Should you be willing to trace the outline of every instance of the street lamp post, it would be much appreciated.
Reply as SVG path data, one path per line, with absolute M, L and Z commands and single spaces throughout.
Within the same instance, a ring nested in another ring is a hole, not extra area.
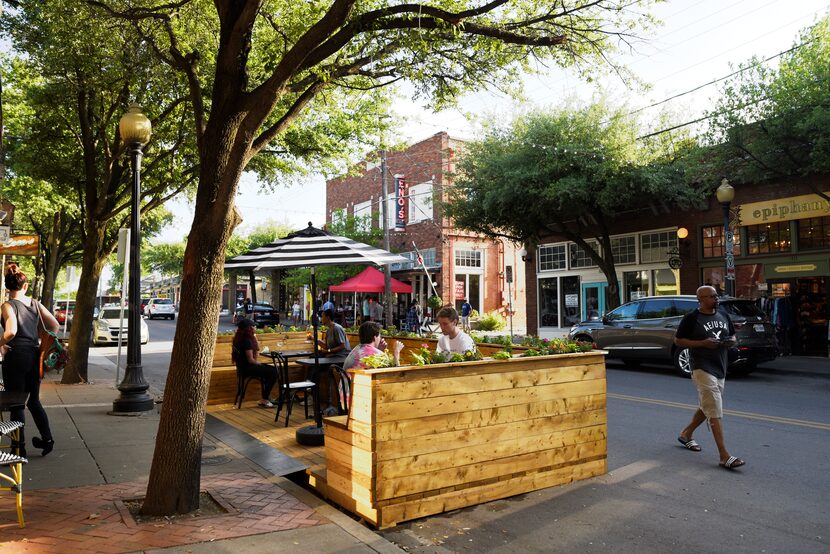
M 721 183 L 716 192 L 717 198 L 722 207 L 723 212 L 724 226 L 725 262 L 725 266 L 724 291 L 727 296 L 735 297 L 735 275 L 734 252 L 734 236 L 730 226 L 730 205 L 734 198 L 734 188 L 730 185 L 728 180 L 724 178 Z
M 142 113 L 138 104 L 131 104 L 127 112 L 122 117 L 119 123 L 119 130 L 122 141 L 126 144 L 131 158 L 133 179 L 132 184 L 130 250 L 128 298 L 128 331 L 127 364 L 123 380 L 117 385 L 121 395 L 113 403 L 112 414 L 131 414 L 153 410 L 154 400 L 147 392 L 149 386 L 144 377 L 141 363 L 140 294 L 140 172 L 143 146 L 149 141 L 151 133 L 151 124 L 148 118 Z

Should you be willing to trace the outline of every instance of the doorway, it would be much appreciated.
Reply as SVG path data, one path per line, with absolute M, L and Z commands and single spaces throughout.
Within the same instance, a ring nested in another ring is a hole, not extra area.
M 830 278 L 823 276 L 805 277 L 783 280 L 770 280 L 768 285 L 773 301 L 788 301 L 790 305 L 794 326 L 786 336 L 780 336 L 784 331 L 779 332 L 779 346 L 784 353 L 809 356 L 828 356 L 828 298 Z M 774 310 L 771 315 L 777 314 Z
M 607 282 L 582 283 L 582 301 L 582 321 L 595 321 L 601 319 L 606 310 Z

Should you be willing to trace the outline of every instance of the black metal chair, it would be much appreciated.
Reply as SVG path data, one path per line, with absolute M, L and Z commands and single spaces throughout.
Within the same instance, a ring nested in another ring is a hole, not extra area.
M 335 391 L 338 407 L 338 411 L 340 415 L 349 415 L 351 400 L 351 375 L 339 365 L 332 365 L 331 368 L 334 379 Z M 341 402 L 341 392 L 344 394 Z
M 278 379 L 279 394 L 277 398 L 277 408 L 274 421 L 277 422 L 284 403 L 287 404 L 287 413 L 285 423 L 286 428 L 289 422 L 293 403 L 298 397 L 297 392 L 304 391 L 304 400 L 303 398 L 306 419 L 309 419 L 308 404 L 309 398 L 313 393 L 316 386 L 315 382 L 307 380 L 296 381 L 291 382 L 288 369 L 288 359 L 276 353 L 272 353 L 272 359 L 274 364 L 277 369 Z
M 260 382 L 260 386 L 263 386 L 263 380 L 261 377 L 254 375 L 245 375 L 241 369 L 245 361 L 243 352 L 239 350 L 236 346 L 232 346 L 233 356 L 235 360 L 237 379 L 237 388 L 234 403 L 238 409 L 241 409 L 247 387 L 252 380 L 257 380 Z

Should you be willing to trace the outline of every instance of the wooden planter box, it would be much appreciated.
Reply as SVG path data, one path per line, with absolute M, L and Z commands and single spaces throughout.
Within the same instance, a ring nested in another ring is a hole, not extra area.
M 602 351 L 576 354 L 356 371 L 351 415 L 325 419 L 326 475 L 311 474 L 310 483 L 330 499 L 382 529 L 409 520 L 607 473 L 607 430 L 605 361 Z
M 387 341 L 389 351 L 392 352 L 394 347 L 395 342 L 403 342 L 404 346 L 400 356 L 401 364 L 408 364 L 413 363 L 412 352 L 421 348 L 423 344 L 427 344 L 430 350 L 434 351 L 437 347 L 437 339 L 431 338 L 420 338 L 422 337 L 411 338 L 391 337 L 387 336 L 383 338 Z M 504 350 L 504 345 L 481 343 L 476 345 L 484 357 L 491 356 L 495 353 Z M 353 347 L 359 344 L 359 338 L 357 334 L 353 333 L 347 333 L 351 346 Z M 529 347 L 514 345 L 512 351 L 517 354 L 526 351 Z

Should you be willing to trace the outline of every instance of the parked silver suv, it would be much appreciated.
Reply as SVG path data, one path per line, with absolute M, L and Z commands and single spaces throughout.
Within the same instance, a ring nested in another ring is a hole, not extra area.
M 608 357 L 621 359 L 626 365 L 635 366 L 641 362 L 673 362 L 676 369 L 681 375 L 690 376 L 691 372 L 689 350 L 675 347 L 673 340 L 678 325 L 685 314 L 697 308 L 698 304 L 696 297 L 692 295 L 646 297 L 627 303 L 606 314 L 600 321 L 584 321 L 572 327 L 568 335 L 571 339 L 593 342 L 596 348 L 608 351 Z M 737 346 L 730 350 L 729 372 L 749 374 L 760 362 L 772 360 L 777 356 L 774 328 L 753 301 L 733 298 L 721 298 L 719 309 L 730 316 L 736 331 Z

